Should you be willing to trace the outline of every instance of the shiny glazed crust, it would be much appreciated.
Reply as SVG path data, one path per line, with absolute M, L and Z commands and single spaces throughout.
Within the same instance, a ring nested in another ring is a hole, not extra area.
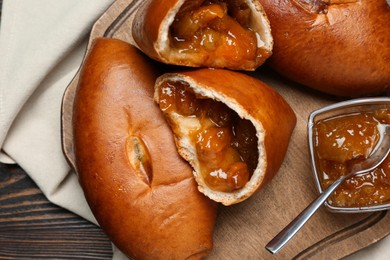
M 263 55 L 263 59 L 259 59 L 256 63 L 249 67 L 242 64 L 227 64 L 222 60 L 216 59 L 211 63 L 206 64 L 202 61 L 197 60 L 193 55 L 180 53 L 173 50 L 170 46 L 170 40 L 168 36 L 169 29 L 176 15 L 180 8 L 186 0 L 146 0 L 144 4 L 139 8 L 133 22 L 132 35 L 139 48 L 150 57 L 163 63 L 177 65 L 193 67 L 203 67 L 226 68 L 236 70 L 254 70 L 263 63 L 272 53 L 273 40 L 268 19 L 261 5 L 258 0 L 246 0 L 247 4 L 251 8 L 253 16 L 253 30 L 257 31 L 260 36 L 262 44 L 260 48 Z M 203 2 L 200 0 L 191 1 L 196 2 Z
M 274 42 L 273 56 L 269 60 L 273 68 L 290 79 L 323 92 L 341 96 L 360 96 L 377 94 L 390 90 L 390 8 L 385 0 L 333 0 L 329 1 L 285 0 L 276 1 L 272 0 L 260 0 L 270 20 Z
M 120 40 L 100 38 L 96 40 L 83 66 L 75 99 L 74 112 L 74 142 L 77 172 L 87 200 L 96 218 L 103 229 L 118 248 L 133 259 L 175 259 L 200 258 L 208 254 L 212 248 L 212 234 L 216 216 L 216 205 L 197 190 L 190 166 L 178 155 L 171 131 L 159 109 L 153 100 L 153 87 L 157 74 L 149 61 L 134 47 Z M 146 162 L 140 164 L 141 158 L 146 158 Z
M 241 73 L 219 69 L 200 69 L 185 72 L 164 74 L 156 80 L 155 95 L 155 101 L 159 101 L 159 96 L 158 88 L 166 81 L 183 81 L 189 84 L 190 88 L 196 93 L 201 95 L 224 103 L 238 114 L 242 118 L 250 120 L 257 130 L 259 157 L 258 164 L 250 180 L 243 188 L 233 192 L 221 192 L 210 189 L 203 180 L 203 176 L 199 172 L 199 165 L 196 153 L 195 148 L 190 145 L 188 138 L 175 134 L 176 142 L 180 154 L 193 166 L 196 180 L 200 191 L 212 199 L 225 205 L 231 205 L 242 201 L 248 198 L 258 190 L 275 175 L 282 163 L 289 144 L 290 138 L 296 123 L 296 118 L 295 114 L 287 102 L 275 91 L 264 83 L 254 78 Z M 169 117 L 171 128 L 177 129 L 184 126 L 174 117 Z

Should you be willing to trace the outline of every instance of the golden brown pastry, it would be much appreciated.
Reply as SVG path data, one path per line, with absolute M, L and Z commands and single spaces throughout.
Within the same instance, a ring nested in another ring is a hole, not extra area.
M 133 23 L 133 38 L 142 51 L 152 58 L 165 63 L 170 64 L 194 67 L 203 67 L 226 68 L 236 70 L 254 70 L 263 63 L 271 55 L 273 42 L 268 19 L 259 1 L 255 0 L 147 0 L 138 10 Z
M 155 90 L 155 99 L 164 113 L 174 133 L 177 146 L 180 154 L 193 166 L 196 180 L 200 191 L 212 199 L 225 205 L 229 205 L 240 202 L 248 198 L 274 176 L 283 162 L 288 146 L 291 135 L 296 123 L 296 117 L 293 111 L 286 101 L 276 92 L 264 83 L 250 76 L 237 72 L 219 69 L 200 69 L 191 71 L 165 74 L 157 79 Z
M 87 200 L 95 216 L 102 228 L 118 248 L 133 259 L 198 259 L 208 254 L 212 248 L 212 235 L 216 214 L 216 205 L 197 190 L 190 166 L 178 155 L 171 131 L 158 107 L 153 100 L 153 88 L 157 73 L 147 58 L 134 47 L 120 40 L 100 38 L 96 40 L 83 66 L 75 99 L 74 112 L 74 144 L 77 172 Z
M 259 0 L 262 4 L 270 21 L 274 40 L 273 55 L 269 60 L 272 67 L 280 73 L 290 79 L 323 92 L 341 96 L 357 96 L 372 95 L 385 92 L 390 90 L 390 8 L 385 0 L 284 0 L 277 1 L 271 0 Z

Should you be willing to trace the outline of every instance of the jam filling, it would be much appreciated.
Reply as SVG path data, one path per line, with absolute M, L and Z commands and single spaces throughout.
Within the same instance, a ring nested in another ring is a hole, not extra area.
M 315 145 L 317 160 L 319 167 L 320 180 L 324 189 L 330 185 L 341 176 L 346 175 L 350 168 L 350 164 L 359 160 L 365 160 L 370 154 L 379 140 L 379 134 L 378 124 L 383 123 L 390 124 L 390 113 L 389 109 L 381 109 L 374 112 L 370 112 L 346 115 L 320 121 L 315 126 L 314 131 L 316 143 Z M 347 207 L 359 207 L 384 204 L 390 202 L 390 155 L 379 167 L 370 172 L 361 176 L 353 177 L 343 182 L 329 199 L 328 203 L 334 206 Z
M 192 122 L 191 129 L 186 130 L 188 136 L 193 146 L 196 150 L 196 154 L 198 159 L 201 173 L 206 184 L 212 189 L 217 191 L 228 192 L 234 191 L 244 187 L 251 177 L 257 165 L 259 153 L 258 153 L 256 132 L 255 128 L 251 122 L 241 118 L 232 110 L 222 103 L 196 94 L 190 89 L 186 82 L 168 82 L 163 83 L 159 90 L 159 95 L 160 99 L 159 104 L 160 108 L 168 117 L 173 114 L 180 117 L 180 125 L 186 125 L 185 121 Z M 173 127 L 174 132 L 180 132 L 177 127 Z
M 239 1 L 225 0 L 204 0 L 202 1 L 186 1 L 178 12 L 170 29 L 170 37 L 171 47 L 183 53 L 199 53 L 199 59 L 204 59 L 211 62 L 217 58 L 223 57 L 227 61 L 235 62 L 250 61 L 255 61 L 263 56 L 261 52 L 258 48 L 258 35 L 250 28 L 252 12 L 248 6 L 243 0 Z

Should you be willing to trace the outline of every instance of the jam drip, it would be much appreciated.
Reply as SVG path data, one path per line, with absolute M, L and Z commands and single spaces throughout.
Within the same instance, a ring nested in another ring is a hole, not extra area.
M 200 165 L 201 173 L 207 185 L 214 190 L 228 192 L 240 189 L 248 182 L 253 172 L 257 165 L 258 157 L 258 153 L 256 131 L 252 123 L 248 120 L 242 119 L 232 110 L 222 103 L 193 93 L 185 82 L 165 82 L 159 90 L 160 99 L 159 104 L 161 110 L 168 115 L 174 113 L 180 116 L 182 120 L 186 118 L 192 121 L 195 119 L 198 123 L 196 127 L 190 130 L 188 134 L 191 141 L 196 150 L 198 160 Z

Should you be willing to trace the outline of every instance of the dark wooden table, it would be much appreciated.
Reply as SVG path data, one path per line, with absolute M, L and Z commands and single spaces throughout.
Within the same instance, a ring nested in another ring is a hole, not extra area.
M 0 259 L 112 259 L 112 250 L 110 242 L 100 228 L 76 215 L 50 203 L 35 184 L 19 166 L 15 165 L 0 164 Z

